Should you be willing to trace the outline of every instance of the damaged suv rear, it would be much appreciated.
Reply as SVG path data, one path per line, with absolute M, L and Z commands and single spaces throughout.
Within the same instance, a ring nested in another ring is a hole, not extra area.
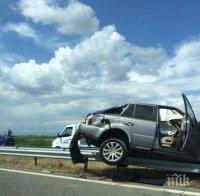
M 79 139 L 86 138 L 89 144 L 99 147 L 99 152 L 100 156 L 105 163 L 112 165 L 122 165 L 127 156 L 134 156 L 181 161 L 200 161 L 200 129 L 190 103 L 183 93 L 183 99 L 185 107 L 185 112 L 184 112 L 177 108 L 168 106 L 145 104 L 127 104 L 92 113 L 87 116 L 84 123 L 80 124 L 70 144 L 70 150 L 73 163 L 83 163 L 87 161 L 85 157 L 81 154 L 77 144 Z

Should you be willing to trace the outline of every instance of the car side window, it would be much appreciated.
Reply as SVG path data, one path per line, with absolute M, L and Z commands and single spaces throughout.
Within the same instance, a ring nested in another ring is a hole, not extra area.
M 155 117 L 157 117 L 156 112 L 156 110 L 157 112 L 156 107 L 145 105 L 136 105 L 135 111 L 134 118 L 143 120 L 156 121 L 157 118 Z
M 73 127 L 68 127 L 62 132 L 61 136 L 63 137 L 67 137 L 72 135 L 72 133 Z
M 121 116 L 126 117 L 133 118 L 134 109 L 135 105 L 134 104 L 130 104 L 122 114 Z

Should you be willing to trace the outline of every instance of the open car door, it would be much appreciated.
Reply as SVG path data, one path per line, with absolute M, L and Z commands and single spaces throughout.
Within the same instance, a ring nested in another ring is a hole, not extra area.
M 199 157 L 198 155 L 200 150 L 200 131 L 198 128 L 198 124 L 194 113 L 190 103 L 185 94 L 182 94 L 184 102 L 185 108 L 185 118 L 186 122 L 184 130 L 185 134 L 184 132 L 183 149 L 183 151 L 190 155 L 192 155 L 195 159 Z

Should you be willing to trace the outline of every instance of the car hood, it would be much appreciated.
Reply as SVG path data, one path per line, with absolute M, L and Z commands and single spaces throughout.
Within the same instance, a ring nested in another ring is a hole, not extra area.
M 60 143 L 60 138 L 55 138 L 57 139 L 54 139 L 52 143 Z

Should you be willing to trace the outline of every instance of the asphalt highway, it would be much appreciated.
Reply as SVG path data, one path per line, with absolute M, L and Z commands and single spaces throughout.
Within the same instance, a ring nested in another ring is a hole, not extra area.
M 28 172 L 18 171 L 20 172 L 0 169 L 0 196 L 58 196 L 62 195 L 71 196 L 127 196 L 129 195 L 154 196 L 183 195 L 200 195 L 200 193 L 196 192 L 184 192 L 173 190 L 166 191 L 159 188 L 144 186 L 133 184 L 127 184 L 119 183 L 96 181 L 91 180 L 75 179 L 73 180 L 72 178 L 53 175 L 40 174 Z

